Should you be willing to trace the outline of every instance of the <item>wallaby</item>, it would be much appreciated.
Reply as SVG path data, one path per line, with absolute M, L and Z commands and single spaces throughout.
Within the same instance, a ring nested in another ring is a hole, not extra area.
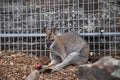
M 71 65 L 71 64 L 75 65 L 78 64 L 82 64 L 86 63 L 87 59 L 88 61 L 89 51 L 89 47 L 86 41 L 82 39 L 78 33 L 76 32 L 69 32 L 58 35 L 57 32 L 58 32 L 57 28 L 52 29 L 54 30 L 49 30 L 48 28 L 44 28 L 45 32 L 47 36 L 47 41 L 49 45 L 50 43 L 50 56 L 51 62 L 46 66 L 54 65 L 52 64 L 60 63 L 52 67 L 51 68 L 52 72 L 57 71 L 67 66 L 67 65 Z

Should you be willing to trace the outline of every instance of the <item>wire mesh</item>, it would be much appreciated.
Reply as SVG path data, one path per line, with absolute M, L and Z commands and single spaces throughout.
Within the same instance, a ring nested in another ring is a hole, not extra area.
M 108 55 L 112 55 L 116 56 L 120 54 L 120 1 L 118 0 L 1 0 L 0 3 L 0 50 L 10 50 L 19 51 L 27 53 L 31 55 L 41 56 L 44 55 L 48 55 L 49 50 L 46 47 L 45 35 L 43 31 L 43 27 L 48 27 L 50 28 L 57 27 L 61 33 L 65 32 L 66 28 L 69 31 L 78 31 L 83 38 L 87 40 L 90 46 L 91 52 L 93 52 L 99 56 L 103 55 L 104 56 Z

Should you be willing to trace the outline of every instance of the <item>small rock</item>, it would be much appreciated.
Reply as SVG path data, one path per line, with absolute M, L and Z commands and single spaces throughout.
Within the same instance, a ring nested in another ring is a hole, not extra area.
M 40 71 L 36 70 L 32 72 L 31 72 L 29 76 L 28 75 L 27 80 L 39 80 L 39 72 Z

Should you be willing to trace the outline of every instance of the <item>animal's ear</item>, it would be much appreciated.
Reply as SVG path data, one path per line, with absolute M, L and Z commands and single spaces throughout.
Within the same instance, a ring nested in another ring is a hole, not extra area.
M 56 35 L 57 35 L 58 30 L 57 27 L 54 27 L 53 30 L 53 34 Z
M 47 27 L 43 27 L 43 31 L 47 34 L 47 36 L 51 34 L 51 32 Z

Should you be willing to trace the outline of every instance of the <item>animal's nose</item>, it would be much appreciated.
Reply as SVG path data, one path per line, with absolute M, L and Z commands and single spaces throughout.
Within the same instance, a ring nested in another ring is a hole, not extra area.
M 52 43 L 54 40 L 54 38 L 52 38 L 51 41 Z
M 46 47 L 49 48 L 50 46 L 51 45 L 49 41 L 47 42 L 46 43 Z

